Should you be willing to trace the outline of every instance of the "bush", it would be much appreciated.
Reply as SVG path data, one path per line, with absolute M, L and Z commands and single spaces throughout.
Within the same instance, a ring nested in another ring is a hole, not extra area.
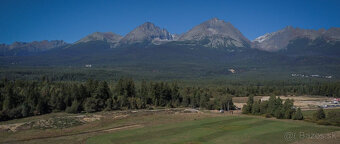
M 1 111 L 0 112 L 0 121 L 5 121 L 10 119 L 8 116 L 8 110 L 3 110 Z
M 326 117 L 325 113 L 323 109 L 324 108 L 319 108 L 313 115 L 313 119 L 315 120 L 319 120 L 327 118 Z
M 13 119 L 20 118 L 22 117 L 22 113 L 21 115 L 22 108 L 21 107 L 18 107 L 14 108 L 8 111 L 10 112 L 8 114 L 9 118 Z
M 272 115 L 268 113 L 266 114 L 265 115 L 266 118 L 271 118 L 272 116 Z

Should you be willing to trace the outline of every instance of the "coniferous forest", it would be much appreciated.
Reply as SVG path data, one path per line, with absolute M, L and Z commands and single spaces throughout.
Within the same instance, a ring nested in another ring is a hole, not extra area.
M 183 107 L 188 107 L 206 109 L 235 109 L 231 97 L 244 96 L 271 95 L 319 95 L 331 97 L 340 97 L 340 83 L 336 82 L 330 83 L 321 83 L 323 82 L 305 84 L 296 86 L 288 82 L 278 82 L 260 85 L 246 84 L 234 84 L 208 87 L 190 86 L 181 84 L 177 82 L 143 81 L 136 82 L 130 78 L 122 78 L 117 81 L 101 81 L 89 79 L 85 82 L 69 81 L 52 81 L 48 78 L 44 76 L 39 80 L 13 80 L 3 79 L 0 83 L 0 120 L 7 120 L 24 117 L 62 111 L 70 113 L 93 112 L 108 110 L 141 109 L 151 109 L 157 107 L 166 107 L 170 108 Z M 283 110 L 276 113 L 277 108 L 271 108 L 274 110 L 264 110 L 260 108 L 264 105 L 268 107 L 268 104 L 253 101 L 249 103 L 252 107 L 245 108 L 245 113 L 262 114 L 267 113 L 280 118 L 293 118 L 294 111 Z M 290 107 L 292 103 L 286 101 L 283 105 L 281 100 L 280 110 L 285 107 Z M 272 101 L 280 101 L 276 99 Z

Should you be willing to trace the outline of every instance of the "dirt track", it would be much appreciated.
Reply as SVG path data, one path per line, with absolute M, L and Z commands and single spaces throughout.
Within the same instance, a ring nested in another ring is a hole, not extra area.
M 81 132 L 72 134 L 64 134 L 52 136 L 46 136 L 30 138 L 17 140 L 6 141 L 3 143 L 12 143 L 23 142 L 33 140 L 37 140 L 53 138 L 57 138 L 71 136 L 86 134 L 93 133 L 99 133 L 110 132 L 124 129 L 133 128 L 138 128 L 143 127 L 143 125 L 137 124 L 132 124 L 128 125 L 124 125 L 110 128 L 97 130 Z

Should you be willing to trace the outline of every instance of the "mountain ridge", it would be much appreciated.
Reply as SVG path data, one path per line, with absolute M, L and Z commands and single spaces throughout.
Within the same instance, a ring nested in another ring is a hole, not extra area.
M 258 37 L 252 41 L 248 40 L 242 33 L 229 22 L 226 22 L 217 18 L 212 18 L 195 26 L 186 32 L 179 35 L 177 34 L 172 34 L 164 28 L 161 28 L 150 22 L 146 22 L 140 25 L 124 36 L 119 35 L 112 32 L 95 32 L 90 34 L 71 44 L 68 44 L 60 40 L 50 42 L 46 41 L 26 43 L 22 42 L 17 42 L 10 45 L 0 44 L 0 49 L 3 56 L 8 55 L 17 56 L 35 53 L 38 53 L 51 50 L 57 47 L 63 47 L 68 48 L 79 43 L 85 43 L 93 41 L 103 41 L 109 44 L 111 48 L 142 46 L 161 45 L 171 42 L 178 45 L 185 45 L 189 47 L 196 46 L 202 46 L 210 48 L 224 48 L 229 49 L 229 52 L 234 52 L 240 50 L 239 48 L 252 48 L 269 52 L 274 52 L 287 51 L 289 45 L 290 53 L 294 52 L 291 49 L 295 49 L 294 42 L 302 38 L 306 38 L 310 41 L 303 44 L 307 46 L 317 39 L 325 39 L 321 42 L 328 44 L 333 50 L 338 41 L 340 41 L 340 28 L 333 27 L 327 30 L 323 29 L 318 30 L 295 28 L 291 26 L 288 26 L 280 30 L 263 35 Z M 318 41 L 317 45 L 323 45 Z M 86 43 L 82 45 L 86 47 Z M 79 49 L 79 46 L 75 46 Z
M 286 49 L 288 45 L 290 42 L 299 38 L 306 38 L 312 40 L 314 40 L 318 38 L 322 38 L 328 41 L 340 41 L 340 28 L 331 28 L 327 30 L 323 29 L 315 30 L 311 29 L 307 29 L 295 28 L 291 26 L 288 26 L 283 29 L 257 37 L 257 38 L 252 41 L 252 47 L 255 48 L 262 50 L 271 52 L 275 52 Z

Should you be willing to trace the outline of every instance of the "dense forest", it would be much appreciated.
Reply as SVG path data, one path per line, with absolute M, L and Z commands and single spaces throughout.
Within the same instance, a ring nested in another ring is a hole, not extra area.
M 5 120 L 36 115 L 44 114 L 52 112 L 65 111 L 70 113 L 89 112 L 93 112 L 105 110 L 137 109 L 141 109 L 159 107 L 189 107 L 209 109 L 214 109 L 227 108 L 226 104 L 230 105 L 229 109 L 234 109 L 231 97 L 231 95 L 224 95 L 212 96 L 212 92 L 207 89 L 196 87 L 190 87 L 180 88 L 175 82 L 171 83 L 159 82 L 149 82 L 143 81 L 138 88 L 132 79 L 128 78 L 122 78 L 115 84 L 109 84 L 105 81 L 89 80 L 85 83 L 75 82 L 51 82 L 46 78 L 44 78 L 40 81 L 27 81 L 15 80 L 17 81 L 2 80 L 0 84 L 1 89 L 0 98 L 0 119 Z
M 207 87 L 190 86 L 176 82 L 146 81 L 140 81 L 136 82 L 130 78 L 122 78 L 117 81 L 101 81 L 89 79 L 85 82 L 71 81 L 55 81 L 43 76 L 40 80 L 12 80 L 4 79 L 0 81 L 0 120 L 5 120 L 49 113 L 54 112 L 65 111 L 70 113 L 89 112 L 108 110 L 141 109 L 151 109 L 157 107 L 189 107 L 205 109 L 235 109 L 231 98 L 235 96 L 264 95 L 319 95 L 333 97 L 340 97 L 340 82 L 320 82 L 299 84 L 297 83 L 283 81 L 256 83 L 231 83 L 227 85 L 223 85 Z

